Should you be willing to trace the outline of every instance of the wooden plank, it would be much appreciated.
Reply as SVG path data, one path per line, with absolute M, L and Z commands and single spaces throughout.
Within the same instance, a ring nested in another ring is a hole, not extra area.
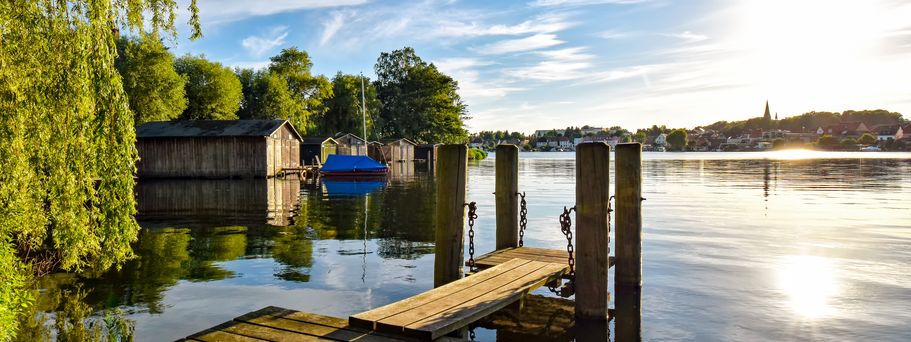
M 532 290 L 552 280 L 561 276 L 564 269 L 560 266 L 548 263 L 532 262 L 539 268 L 521 277 L 512 279 L 498 287 L 481 289 L 480 286 L 476 286 L 481 295 L 463 302 L 455 306 L 450 306 L 442 311 L 405 326 L 404 334 L 424 339 L 432 339 L 437 338 L 480 319 L 518 300 Z
M 504 263 L 492 268 L 463 279 L 394 303 L 348 317 L 350 326 L 371 330 L 376 328 L 375 322 L 422 305 L 445 297 L 451 293 L 470 287 L 476 284 L 484 282 L 502 273 L 523 266 L 531 261 L 526 260 L 516 259 Z
M 271 341 L 331 341 L 331 340 L 313 336 L 305 335 L 294 332 L 259 325 L 241 322 L 236 322 L 237 324 L 223 328 L 222 331 L 254 338 Z
M 403 327 L 482 295 L 495 289 L 502 287 L 510 281 L 520 278 L 539 269 L 543 263 L 531 261 L 527 261 L 522 265 L 512 269 L 500 272 L 501 269 L 494 268 L 481 272 L 475 275 L 493 275 L 493 277 L 466 287 L 459 288 L 454 291 L 444 291 L 430 290 L 437 295 L 435 299 L 408 303 L 408 308 L 397 313 L 376 321 L 375 327 L 377 331 L 402 334 Z M 468 282 L 473 276 L 462 280 Z
M 496 149 L 495 168 L 495 190 L 496 234 L 495 245 L 497 249 L 517 247 L 519 242 L 518 237 L 519 224 L 518 219 L 519 212 L 518 190 L 518 147 L 514 145 L 498 145 Z
M 186 341 L 217 342 L 260 342 L 265 340 L 259 339 L 231 333 L 223 331 L 213 331 L 191 338 L 187 338 Z
M 595 320 L 607 320 L 609 299 L 608 288 L 609 243 L 609 210 L 610 182 L 609 178 L 610 162 L 610 146 L 605 143 L 581 143 L 576 148 L 576 230 L 575 258 L 576 264 L 575 277 L 576 315 L 580 318 Z
M 338 341 L 352 341 L 377 342 L 383 342 L 394 341 L 394 339 L 373 335 L 366 331 L 357 331 L 311 323 L 288 319 L 276 316 L 268 315 L 261 315 L 261 316 L 249 319 L 247 323 L 255 324 L 288 331 L 296 332 L 304 335 L 323 338 Z

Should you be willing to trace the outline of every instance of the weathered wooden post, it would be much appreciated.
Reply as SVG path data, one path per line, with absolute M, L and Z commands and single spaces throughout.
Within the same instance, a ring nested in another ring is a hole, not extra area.
M 641 183 L 641 144 L 637 143 L 617 144 L 615 170 L 616 182 L 615 186 L 616 210 L 616 229 L 615 233 L 616 245 L 615 282 L 616 286 L 631 286 L 638 287 L 642 285 L 642 269 L 641 248 L 642 242 Z
M 498 145 L 496 148 L 495 171 L 496 235 L 496 249 L 518 247 L 518 147 L 514 145 Z
M 610 148 L 606 143 L 583 143 L 576 146 L 576 200 L 575 297 L 575 311 L 577 318 L 587 320 L 606 320 L 608 316 L 608 278 L 609 230 L 608 219 Z
M 434 286 L 437 287 L 462 278 L 463 248 L 467 176 L 467 145 L 461 144 L 440 146 L 438 152 L 436 183 L 436 220 L 435 243 Z

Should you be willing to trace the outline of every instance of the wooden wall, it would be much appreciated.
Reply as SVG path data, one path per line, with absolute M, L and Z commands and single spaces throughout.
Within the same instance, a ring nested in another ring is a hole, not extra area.
M 137 148 L 140 159 L 138 166 L 138 177 L 143 178 L 238 178 L 271 177 L 283 168 L 299 167 L 300 163 L 300 143 L 285 124 L 270 137 L 200 137 L 178 138 L 141 138 L 137 140 Z

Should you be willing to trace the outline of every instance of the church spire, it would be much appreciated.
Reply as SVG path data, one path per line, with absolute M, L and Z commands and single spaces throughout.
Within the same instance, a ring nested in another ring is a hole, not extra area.
M 768 100 L 767 99 L 765 106 L 765 110 L 763 119 L 766 121 L 771 121 L 771 117 L 770 112 Z

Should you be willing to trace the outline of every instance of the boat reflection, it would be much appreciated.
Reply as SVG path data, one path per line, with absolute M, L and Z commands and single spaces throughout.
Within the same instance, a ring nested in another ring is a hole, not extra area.
M 327 194 L 331 197 L 365 196 L 384 188 L 386 184 L 385 178 L 367 177 L 369 178 L 323 178 L 322 184 Z

